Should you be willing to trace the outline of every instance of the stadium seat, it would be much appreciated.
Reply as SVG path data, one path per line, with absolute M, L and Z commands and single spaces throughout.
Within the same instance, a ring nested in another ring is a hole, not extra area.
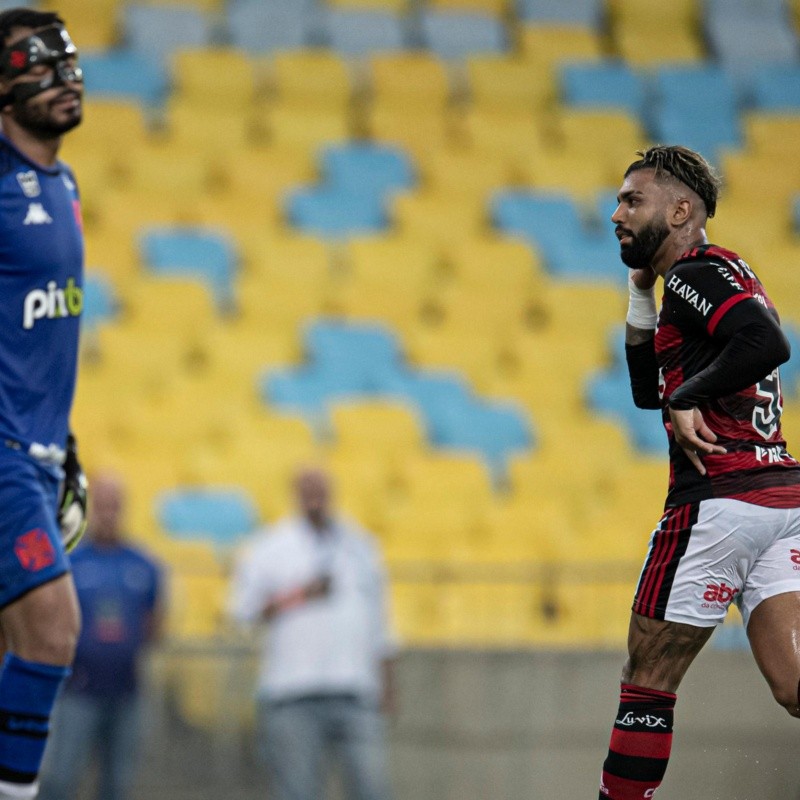
M 352 57 L 362 57 L 373 52 L 403 50 L 408 44 L 404 19 L 397 13 L 388 9 L 369 9 L 327 8 L 322 15 L 321 35 L 324 42 L 341 54 Z
M 248 147 L 255 137 L 254 131 L 255 123 L 249 108 L 245 105 L 221 113 L 219 107 L 198 106 L 179 97 L 168 102 L 165 116 L 166 134 L 171 145 L 183 146 L 190 152 L 196 153 L 202 158 L 204 153 L 207 160 L 213 160 L 216 165 L 224 161 L 224 153 L 228 150 L 242 150 Z
M 399 343 L 394 335 L 383 326 L 346 324 L 338 321 L 321 319 L 313 322 L 305 330 L 303 339 L 307 355 L 315 364 L 328 370 L 346 369 L 351 365 L 356 365 L 365 371 L 386 368 L 398 368 L 402 359 L 402 355 Z
M 387 216 L 383 201 L 373 196 L 323 186 L 298 189 L 290 193 L 286 201 L 286 212 L 289 223 L 300 231 L 332 239 L 339 239 L 385 229 L 388 224 Z
M 82 325 L 87 329 L 91 330 L 96 328 L 98 324 L 112 320 L 118 314 L 118 300 L 112 284 L 105 273 L 93 270 L 86 273 L 83 288 L 83 298 Z
M 324 184 L 329 187 L 346 193 L 363 194 L 378 197 L 385 196 L 389 191 L 411 188 L 415 182 L 414 168 L 407 154 L 395 147 L 368 143 L 356 142 L 348 145 L 326 147 L 321 155 L 321 174 Z
M 112 50 L 105 52 L 81 54 L 81 65 L 84 71 L 87 96 L 89 100 L 119 100 L 132 99 L 151 107 L 158 107 L 165 97 L 168 89 L 168 77 L 165 69 L 142 54 L 131 50 Z
M 254 54 L 267 53 L 283 50 L 299 49 L 317 43 L 319 24 L 319 8 L 313 0 L 271 0 L 267 3 L 262 0 L 239 0 L 228 4 L 226 19 L 232 45 Z
M 417 238 L 424 243 L 436 246 L 443 246 L 487 232 L 487 216 L 483 203 L 473 197 L 452 197 L 446 193 L 431 192 L 401 193 L 391 199 L 391 217 L 399 233 L 408 238 Z
M 519 19 L 524 22 L 533 22 L 550 25 L 557 24 L 565 24 L 581 26 L 588 28 L 598 28 L 602 20 L 604 10 L 602 0 L 537 0 L 516 0 L 516 8 Z
M 116 0 L 98 0 L 90 5 L 80 0 L 63 0 L 59 2 L 23 2 L 17 3 L 6 0 L 0 8 L 25 7 L 36 7 L 42 10 L 55 11 L 67 22 L 70 34 L 80 51 L 82 61 L 84 53 L 101 51 L 119 45 L 118 14 L 120 3 Z
M 519 33 L 520 53 L 524 59 L 535 64 L 552 76 L 553 71 L 563 63 L 576 62 L 597 62 L 602 59 L 604 52 L 603 43 L 597 28 L 593 26 L 577 26 L 566 24 L 524 24 Z
M 796 115 L 800 113 L 800 64 L 796 63 L 789 65 L 775 65 L 763 66 L 755 70 L 751 84 L 752 100 L 754 108 L 760 111 L 771 112 L 779 112 Z
M 499 148 L 493 152 L 448 148 L 430 151 L 419 164 L 423 184 L 430 187 L 434 193 L 445 196 L 474 198 L 477 202 L 485 199 L 490 193 L 508 185 L 513 179 L 513 169 Z
M 443 59 L 461 59 L 482 53 L 503 52 L 507 49 L 507 33 L 500 17 L 480 12 L 457 12 L 428 8 L 422 10 L 420 22 L 422 38 L 425 46 Z
M 393 107 L 400 110 L 407 110 L 411 106 L 425 110 L 432 111 L 443 108 L 447 101 L 450 93 L 449 79 L 445 63 L 433 53 L 422 50 L 415 51 L 376 53 L 372 54 L 367 61 L 368 80 L 373 102 L 384 107 Z
M 170 536 L 181 538 L 207 537 L 219 545 L 231 545 L 244 536 L 252 532 L 258 521 L 258 515 L 254 503 L 245 492 L 234 490 L 195 490 L 185 489 L 166 493 L 160 498 L 158 510 L 159 523 Z
M 187 6 L 169 5 L 149 5 L 138 3 L 124 3 L 121 8 L 122 12 L 122 31 L 125 44 L 136 53 L 152 59 L 165 66 L 168 59 L 177 48 L 186 47 L 207 47 L 212 41 L 212 17 L 200 9 Z
M 479 160 L 487 155 L 505 163 L 507 168 L 512 169 L 519 162 L 527 159 L 546 155 L 546 137 L 542 117 L 531 108 L 501 110 L 473 107 L 466 113 L 464 121 L 464 141 Z
M 255 99 L 259 90 L 254 62 L 244 51 L 227 47 L 211 48 L 182 48 L 172 55 L 171 66 L 173 96 L 194 106 L 207 107 L 220 111 L 224 109 L 246 109 Z
M 344 281 L 358 288 L 374 287 L 394 297 L 403 293 L 423 292 L 433 287 L 437 281 L 438 255 L 437 250 L 416 239 L 397 236 L 378 235 L 367 237 L 359 237 L 349 240 L 341 254 Z
M 569 196 L 530 192 L 505 192 L 497 195 L 493 200 L 492 213 L 496 226 L 505 233 L 519 235 L 541 253 L 547 270 L 558 277 L 603 282 L 621 283 L 625 277 L 619 267 L 618 252 L 609 251 L 607 233 L 586 227 L 578 208 Z
M 267 130 L 270 144 L 277 148 L 295 148 L 315 152 L 321 147 L 329 144 L 343 142 L 349 139 L 351 134 L 351 121 L 346 109 L 335 107 L 296 106 L 290 101 L 286 104 L 273 104 L 264 113 L 264 126 Z
M 586 64 L 565 64 L 561 66 L 560 75 L 561 98 L 568 106 L 590 107 L 608 110 L 624 110 L 641 119 L 645 106 L 645 83 L 642 76 L 623 63 L 607 62 Z
M 353 91 L 350 71 L 344 58 L 338 53 L 323 49 L 302 49 L 276 52 L 268 63 L 268 75 L 271 89 L 277 101 L 288 107 L 305 108 L 331 108 L 343 110 L 350 101 Z
M 551 75 L 534 62 L 516 57 L 491 55 L 470 57 L 467 61 L 466 66 L 467 85 L 472 104 L 487 109 L 491 108 L 513 110 L 526 109 L 542 109 L 555 98 L 555 89 Z
M 421 451 L 426 443 L 419 413 L 409 404 L 387 399 L 376 399 L 358 403 L 338 403 L 331 407 L 331 427 L 338 449 L 358 453 L 378 450 L 383 458 L 394 456 L 403 457 L 414 451 Z
M 407 150 L 419 164 L 432 150 L 440 150 L 448 146 L 451 132 L 448 119 L 444 111 L 436 107 L 437 100 L 432 100 L 433 106 L 427 109 L 424 103 L 415 101 L 408 109 L 394 100 L 388 105 L 374 103 L 366 112 L 365 124 L 367 136 L 370 140 L 380 144 L 397 145 Z

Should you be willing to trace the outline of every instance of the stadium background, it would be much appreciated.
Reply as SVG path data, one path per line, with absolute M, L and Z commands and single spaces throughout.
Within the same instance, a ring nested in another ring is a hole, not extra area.
M 609 218 L 623 169 L 647 143 L 683 143 L 699 149 L 723 171 L 727 186 L 709 237 L 742 253 L 764 280 L 800 348 L 800 3 L 775 0 L 184 0 L 168 3 L 64 0 L 30 5 L 59 10 L 82 52 L 87 92 L 85 120 L 63 147 L 81 185 L 87 248 L 84 343 L 74 425 L 88 470 L 112 467 L 124 475 L 130 491 L 128 528 L 170 566 L 169 638 L 152 665 L 148 750 L 142 797 L 261 797 L 250 737 L 252 645 L 227 627 L 222 610 L 232 547 L 260 520 L 273 520 L 290 509 L 289 476 L 298 462 L 321 460 L 336 475 L 340 504 L 381 538 L 391 572 L 394 621 L 405 648 L 400 665 L 402 713 L 391 733 L 398 798 L 593 796 L 610 723 L 632 588 L 664 492 L 667 469 L 658 414 L 636 411 L 629 401 L 623 351 L 624 273 Z M 688 684 L 665 797 L 714 797 L 793 798 L 800 781 L 786 749 L 793 736 L 741 647 L 741 633 L 732 619 Z M 788 444 L 799 448 L 798 355 L 783 371 Z

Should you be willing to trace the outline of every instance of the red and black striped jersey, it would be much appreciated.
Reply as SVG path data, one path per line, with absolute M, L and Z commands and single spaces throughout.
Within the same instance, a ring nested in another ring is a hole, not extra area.
M 764 316 L 764 308 L 778 324 L 778 313 L 760 281 L 748 265 L 735 253 L 713 245 L 704 245 L 685 253 L 664 276 L 664 292 L 655 338 L 655 348 L 659 371 L 659 393 L 670 452 L 670 479 L 667 507 L 717 497 L 733 498 L 759 505 L 778 507 L 800 507 L 800 465 L 787 451 L 781 428 L 782 398 L 778 358 L 760 380 L 740 390 L 717 396 L 713 394 L 697 406 L 727 453 L 702 456 L 708 475 L 700 475 L 673 436 L 668 406 L 671 396 L 688 381 L 711 366 L 750 316 Z

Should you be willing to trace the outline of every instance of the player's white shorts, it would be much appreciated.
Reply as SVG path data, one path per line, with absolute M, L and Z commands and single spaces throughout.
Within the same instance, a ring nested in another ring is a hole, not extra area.
M 732 601 L 739 606 L 746 627 L 751 612 L 763 599 L 787 592 L 800 591 L 800 508 L 787 509 L 769 508 L 730 499 L 711 499 L 667 509 L 652 535 L 647 555 L 634 598 L 633 611 L 646 617 L 707 627 L 722 623 Z

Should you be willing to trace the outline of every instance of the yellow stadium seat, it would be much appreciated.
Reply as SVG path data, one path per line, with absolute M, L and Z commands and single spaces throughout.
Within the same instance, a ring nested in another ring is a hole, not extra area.
M 84 235 L 84 241 L 86 256 L 86 263 L 88 267 L 98 267 L 121 283 L 135 276 L 138 269 L 138 253 L 134 237 L 121 235 L 119 231 L 111 229 L 99 230 L 94 225 L 90 230 L 87 225 Z
M 172 74 L 174 78 L 173 96 L 190 105 L 215 109 L 220 113 L 249 107 L 257 98 L 259 91 L 255 65 L 245 52 L 231 48 L 202 48 L 198 49 L 182 49 L 175 53 L 172 59 Z
M 604 56 L 603 42 L 600 34 L 595 29 L 578 26 L 558 25 L 524 25 L 519 34 L 520 51 L 523 57 L 549 70 L 556 68 L 560 62 L 598 60 Z
M 422 421 L 416 411 L 410 406 L 394 402 L 377 400 L 360 402 L 338 403 L 333 406 L 330 413 L 333 433 L 337 447 L 354 450 L 362 449 L 367 450 L 373 448 L 387 458 L 421 450 L 425 443 L 425 435 Z
M 186 147 L 207 159 L 216 157 L 230 149 L 239 150 L 247 147 L 255 138 L 255 124 L 250 107 L 246 104 L 233 108 L 226 109 L 223 114 L 216 105 L 201 106 L 180 97 L 169 101 L 166 115 L 166 136 L 169 143 L 174 146 Z
M 530 246 L 518 239 L 490 235 L 483 237 L 477 237 L 454 243 L 445 252 L 445 258 L 456 282 L 462 285 L 485 290 L 488 297 L 494 289 L 517 291 L 522 295 L 535 294 L 545 306 L 547 301 L 547 280 L 538 256 Z
M 278 102 L 286 107 L 315 108 L 324 108 L 331 107 L 338 110 L 344 109 L 349 102 L 352 94 L 352 86 L 347 62 L 335 52 L 322 50 L 278 52 L 273 58 L 271 64 L 271 75 L 272 89 Z
M 645 68 L 659 65 L 686 62 L 691 63 L 701 61 L 705 56 L 701 39 L 697 31 L 693 28 L 685 30 L 666 28 L 662 26 L 648 30 L 637 26 L 617 28 L 614 37 L 614 43 L 619 56 L 633 66 Z
M 400 477 L 403 487 L 405 505 L 418 508 L 458 508 L 478 518 L 485 513 L 492 501 L 492 488 L 487 468 L 481 459 L 471 454 L 453 454 L 437 452 L 420 457 L 411 457 L 403 464 Z
M 118 21 L 118 11 L 121 5 L 120 0 L 99 0 L 90 4 L 77 0 L 57 0 L 46 0 L 41 6 L 41 10 L 55 11 L 66 21 L 71 36 L 80 50 L 104 50 L 117 44 L 119 38 Z
M 772 202 L 762 202 L 758 199 L 761 189 L 754 187 L 752 198 L 721 195 L 715 217 L 709 221 L 707 228 L 710 239 L 734 251 L 740 251 L 741 256 L 748 262 L 749 253 L 754 249 L 769 248 L 775 245 L 791 244 L 792 236 L 790 206 L 786 205 L 782 207 Z M 757 265 L 753 265 L 758 272 Z
M 636 151 L 647 149 L 648 139 L 637 118 L 624 112 L 569 109 L 564 109 L 558 114 L 554 133 L 557 138 L 557 146 L 567 153 L 573 155 L 577 158 L 585 157 L 603 164 L 611 180 L 619 183 L 626 168 L 636 157 Z
M 508 10 L 509 4 L 508 0 L 431 0 L 429 5 L 433 8 L 467 12 L 476 11 L 500 15 L 504 13 Z
M 422 292 L 410 285 L 392 293 L 382 286 L 372 285 L 361 285 L 355 282 L 350 282 L 337 288 L 331 299 L 328 310 L 331 314 L 348 319 L 363 321 L 376 321 L 393 326 L 400 333 L 405 335 L 412 331 L 419 325 L 424 323 L 431 310 L 435 308 L 426 292 Z
M 543 156 L 546 152 L 546 142 L 543 122 L 532 110 L 500 111 L 493 109 L 474 108 L 468 111 L 464 119 L 464 135 L 467 144 L 479 158 L 488 153 L 510 163 L 531 158 L 538 154 Z
M 532 61 L 508 56 L 482 55 L 470 57 L 466 63 L 466 77 L 471 101 L 475 106 L 485 109 L 507 110 L 514 111 L 521 109 L 540 109 L 555 101 L 556 89 L 551 73 Z
M 170 591 L 167 606 L 167 630 L 170 635 L 178 639 L 209 639 L 220 633 L 225 617 L 225 605 L 228 592 L 227 578 L 220 574 L 193 573 L 185 569 L 179 569 L 177 563 L 170 575 L 169 583 Z
M 787 143 L 800 141 L 800 114 L 790 115 L 777 113 L 759 112 L 743 113 L 743 123 L 745 135 L 746 149 L 756 154 L 765 156 L 769 155 L 787 162 L 785 158 Z
M 441 309 L 440 329 L 467 336 L 477 334 L 498 340 L 507 340 L 516 336 L 524 330 L 532 299 L 532 284 L 528 284 L 525 291 L 512 283 L 493 287 L 462 285 L 454 285 L 439 294 Z
M 607 5 L 612 24 L 621 24 L 627 27 L 638 27 L 649 31 L 659 30 L 663 32 L 675 29 L 688 29 L 699 25 L 701 14 L 701 8 L 698 0 L 681 0 L 667 4 L 654 0 L 608 0 Z
M 436 193 L 473 197 L 477 200 L 487 199 L 490 194 L 510 184 L 512 177 L 506 159 L 498 153 L 476 153 L 466 149 L 446 148 L 428 153 L 421 163 L 421 168 L 424 185 Z
M 418 106 L 388 105 L 382 102 L 372 104 L 366 111 L 365 127 L 368 137 L 380 143 L 399 145 L 407 149 L 416 160 L 421 161 L 433 150 L 441 150 L 448 145 L 452 131 L 451 123 L 446 113 L 422 103 Z
M 309 106 L 279 103 L 272 106 L 264 113 L 264 124 L 268 134 L 268 140 L 271 145 L 281 147 L 285 146 L 303 148 L 316 151 L 321 145 L 345 142 L 351 135 L 352 122 L 346 109 L 330 106 Z
M 434 113 L 442 111 L 449 98 L 450 90 L 447 68 L 444 62 L 433 54 L 422 51 L 403 53 L 380 53 L 371 56 L 368 63 L 370 86 L 374 103 L 381 106 L 399 111 L 415 109 L 429 110 Z
M 396 194 L 391 203 L 391 216 L 398 232 L 404 237 L 418 237 L 424 242 L 440 246 L 483 233 L 489 228 L 484 204 L 472 198 L 454 197 L 444 194 L 429 192 L 410 192 Z
M 340 257 L 344 273 L 343 280 L 359 287 L 382 288 L 390 292 L 403 291 L 425 291 L 437 283 L 439 262 L 437 251 L 422 241 L 400 236 L 367 236 L 350 239 Z
M 190 151 L 186 146 L 173 145 L 169 141 L 156 144 L 146 144 L 130 150 L 128 166 L 122 185 L 126 190 L 141 191 L 148 191 L 165 195 L 193 197 L 211 190 L 214 186 L 218 169 L 209 158 L 204 157 L 207 153 L 204 147 L 195 145 Z
M 228 191 L 246 193 L 261 192 L 277 199 L 290 187 L 313 182 L 317 173 L 316 154 L 305 147 L 288 144 L 261 148 L 253 148 L 234 150 L 224 153 L 221 162 L 223 168 L 220 176 L 222 187 Z
M 426 645 L 441 644 L 445 641 L 444 599 L 441 584 L 437 582 L 428 582 L 393 579 L 391 590 L 392 599 L 391 604 L 393 624 L 401 640 L 410 644 Z
M 780 159 L 769 153 L 745 151 L 725 152 L 721 159 L 721 169 L 725 182 L 725 191 L 721 202 L 735 204 L 744 203 L 749 205 L 764 204 L 772 207 L 779 216 L 783 209 L 790 208 L 792 200 L 800 188 L 800 166 L 795 159 Z
M 492 379 L 497 366 L 498 356 L 497 335 L 487 327 L 485 320 L 475 321 L 472 328 L 463 325 L 463 319 L 458 324 L 445 328 L 431 329 L 419 326 L 407 335 L 409 361 L 420 368 L 456 369 L 463 372 L 477 390 L 482 391 L 492 386 Z
M 608 161 L 597 157 L 587 150 L 583 151 L 552 150 L 548 152 L 531 151 L 530 155 L 520 157 L 515 163 L 525 185 L 538 190 L 568 193 L 579 200 L 592 201 L 599 192 L 618 188 L 623 170 L 619 169 L 619 162 Z M 625 162 L 625 168 L 631 162 L 632 158 L 628 155 Z

